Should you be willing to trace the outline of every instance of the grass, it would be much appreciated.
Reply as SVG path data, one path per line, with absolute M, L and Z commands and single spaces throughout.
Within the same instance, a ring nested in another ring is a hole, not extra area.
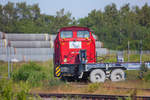
M 28 83 L 24 82 L 20 82 L 17 84 L 15 84 L 12 80 L 0 79 L 0 100 L 40 100 L 40 98 L 35 98 L 31 95 L 29 95 L 29 90 L 30 92 L 28 85 L 29 87 Z
M 140 62 L 140 55 L 138 54 L 130 54 L 129 57 L 130 62 Z M 150 54 L 143 54 L 142 57 L 142 62 L 149 61 L 150 61 Z M 125 61 L 126 63 L 128 60 L 128 55 L 126 53 L 124 57 Z
M 32 88 L 38 88 L 36 87 L 40 88 L 38 87 L 43 88 L 49 88 L 63 84 L 64 82 L 54 77 L 53 71 L 53 67 L 52 63 L 53 65 L 52 61 L 49 61 L 45 62 L 30 62 L 26 64 L 22 64 L 18 69 L 17 67 L 17 70 L 13 72 L 12 77 L 13 80 L 16 81 L 26 81 L 30 82 Z
M 32 93 L 32 90 L 38 89 L 40 91 L 47 89 L 53 89 L 53 87 L 55 91 L 55 88 L 59 85 L 64 84 L 64 82 L 59 80 L 53 76 L 53 65 L 52 61 L 47 61 L 45 62 L 30 62 L 24 63 L 26 62 L 13 63 L 13 72 L 11 72 L 11 76 L 10 80 L 15 84 L 19 85 L 21 81 L 22 82 L 25 83 L 29 83 L 29 90 L 30 88 Z M 3 80 L 4 76 L 6 77 L 8 76 L 7 72 L 8 74 L 7 63 L 5 62 L 0 62 L 0 77 L 1 75 Z M 17 87 L 15 87 L 12 89 L 17 89 Z
M 46 76 L 47 77 L 42 78 L 39 82 L 40 85 L 33 85 L 29 86 L 30 92 L 39 93 L 37 92 L 52 93 L 81 93 L 100 94 L 113 94 L 124 95 L 124 94 L 128 95 L 132 94 L 132 90 L 120 90 L 112 88 L 110 87 L 119 87 L 136 88 L 150 88 L 150 83 L 149 81 L 141 80 L 138 77 L 138 75 L 139 71 L 129 70 L 131 71 L 126 71 L 127 76 L 126 81 L 118 82 L 113 82 L 109 81 L 109 80 L 104 83 L 97 84 L 87 83 L 87 85 L 80 85 L 80 81 L 76 84 L 68 82 L 64 82 L 58 79 L 53 76 L 53 65 L 52 61 L 47 61 L 45 62 L 34 62 L 36 65 L 40 67 L 40 71 L 36 71 L 37 73 L 44 72 Z M 30 63 L 21 62 L 19 63 L 13 63 L 13 73 L 17 72 L 27 64 L 28 65 Z M 7 77 L 7 63 L 3 62 L 0 62 L 0 75 L 3 76 Z M 103 62 L 116 62 L 116 55 L 106 55 L 109 57 L 103 57 L 106 58 Z M 20 82 L 31 83 L 31 80 L 35 78 L 30 78 L 30 81 L 22 80 L 16 80 L 12 81 L 13 83 L 18 85 L 19 87 Z M 130 55 L 130 60 L 135 61 L 139 61 L 139 55 Z M 150 93 L 149 93 L 146 91 L 137 90 L 137 95 L 149 95 Z M 143 55 L 142 58 L 143 58 L 142 61 L 146 61 L 149 59 L 150 55 Z M 127 61 L 127 57 L 125 54 L 125 61 Z M 14 88 L 18 90 L 18 88 L 16 87 Z M 36 81 L 35 83 L 32 84 L 36 84 Z M 11 77 L 10 81 L 12 79 Z M 28 68 L 31 69 L 33 68 Z M 26 69 L 22 70 L 23 71 Z M 35 76 L 34 74 L 33 76 Z
M 117 62 L 116 55 L 114 54 L 109 54 L 107 55 L 98 57 L 97 60 L 98 58 L 98 62 L 106 63 L 113 62 Z
M 93 92 L 99 89 L 100 85 L 100 83 L 90 83 L 92 84 L 88 84 L 87 91 L 88 92 Z
M 12 79 L 15 81 L 24 81 L 31 82 L 29 83 L 33 86 L 40 86 L 41 81 L 47 80 L 49 75 L 47 74 L 45 69 L 41 66 L 35 63 L 31 62 L 28 64 L 24 64 L 20 67 L 22 68 L 20 68 L 16 71 L 12 73 Z
M 115 54 L 109 54 L 107 55 L 98 57 L 98 61 L 105 63 L 116 62 L 117 62 L 117 55 Z M 129 57 L 129 62 L 140 62 L 140 54 L 130 54 Z M 143 54 L 142 57 L 142 62 L 149 61 L 150 61 L 150 54 Z M 124 57 L 124 61 L 127 62 L 128 62 L 128 56 L 125 52 Z
M 7 72 L 8 70 L 7 63 L 1 62 L 0 60 L 0 77 L 8 77 L 8 73 Z
M 61 84 L 57 86 L 52 86 L 51 88 L 43 89 L 39 88 L 35 88 L 31 91 L 33 92 L 37 92 L 52 93 L 77 93 L 94 94 L 104 94 L 121 95 L 131 95 L 133 91 L 133 89 L 128 90 L 120 89 L 116 89 L 112 87 L 118 87 L 135 88 L 139 89 L 144 88 L 150 88 L 150 83 L 143 80 L 138 79 L 137 74 L 138 76 L 138 71 L 134 71 L 132 70 L 130 71 L 126 71 L 127 75 L 127 79 L 126 81 L 118 82 L 112 82 L 108 80 L 104 83 L 89 83 L 86 85 L 80 85 L 80 82 L 75 83 L 73 82 L 72 84 L 72 82 Z M 137 95 L 147 95 L 148 97 L 149 93 L 148 91 L 147 91 L 137 90 Z
M 8 76 L 8 64 L 9 63 L 0 61 L 0 77 L 5 78 L 9 77 Z M 12 63 L 12 71 L 11 69 L 11 65 L 10 68 L 10 72 L 17 70 L 19 68 L 24 64 L 27 64 L 24 62 L 21 62 L 17 63 Z

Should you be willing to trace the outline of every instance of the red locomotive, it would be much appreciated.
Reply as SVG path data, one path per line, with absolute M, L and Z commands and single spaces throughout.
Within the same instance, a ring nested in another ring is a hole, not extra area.
M 73 26 L 71 27 L 65 27 L 60 29 L 54 42 L 54 73 L 55 77 L 74 77 L 81 78 L 90 76 L 90 80 L 93 82 L 104 82 L 107 76 L 107 72 L 117 68 L 118 69 L 117 72 L 120 71 L 119 75 L 121 75 L 121 76 L 120 80 L 124 80 L 124 73 L 123 69 L 127 69 L 126 68 L 120 65 L 121 66 L 117 66 L 113 64 L 96 63 L 96 57 L 95 40 L 90 29 L 85 27 L 81 27 Z
M 96 61 L 95 53 L 96 55 L 95 48 L 95 40 L 92 35 L 90 30 L 88 28 L 82 27 L 78 27 L 74 26 L 72 27 L 68 27 L 62 28 L 60 29 L 58 34 L 56 38 L 54 43 L 55 43 L 54 47 L 55 53 L 55 64 L 60 64 L 58 65 L 67 64 L 80 64 L 79 55 L 79 51 L 84 49 L 85 51 L 86 49 L 87 55 L 87 63 L 95 63 Z

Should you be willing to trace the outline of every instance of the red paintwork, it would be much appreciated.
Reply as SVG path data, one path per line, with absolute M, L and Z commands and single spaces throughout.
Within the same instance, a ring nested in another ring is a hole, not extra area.
M 74 26 L 70 27 L 65 27 L 60 29 L 54 42 L 54 57 L 55 65 L 66 64 L 78 64 L 80 63 L 78 55 L 79 55 L 79 53 L 80 49 L 70 49 L 69 46 L 69 41 L 80 41 L 82 42 L 81 49 L 86 49 L 87 51 L 87 58 L 88 62 L 86 63 L 94 63 L 96 62 L 96 58 L 95 55 L 96 57 L 95 44 L 95 40 L 91 33 L 90 29 L 89 29 L 85 27 L 81 27 Z M 73 32 L 73 38 L 66 38 L 64 39 L 60 38 L 60 32 L 65 30 L 68 30 Z M 77 38 L 77 31 L 80 30 L 85 30 L 90 32 L 90 37 L 88 38 Z M 64 59 L 67 59 L 67 62 L 64 62 Z

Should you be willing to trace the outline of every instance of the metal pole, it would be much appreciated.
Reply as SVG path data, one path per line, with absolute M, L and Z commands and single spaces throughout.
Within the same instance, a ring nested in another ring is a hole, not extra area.
M 8 67 L 8 79 L 10 79 L 10 63 L 9 50 L 9 46 L 7 46 L 7 55 Z
M 12 60 L 12 55 L 11 46 L 10 49 L 10 60 L 11 72 L 13 71 L 13 67 L 12 64 L 13 64 L 11 60 Z
M 0 50 L 1 48 L 0 52 L 0 56 L 1 56 L 3 51 L 2 50 L 2 41 L 0 39 L 0 47 L 1 45 Z M 1 72 L 0 74 L 0 79 L 1 77 Z M 0 68 L 1 70 L 1 66 Z
M 142 40 L 140 40 L 140 65 L 142 62 Z
M 130 60 L 129 56 L 130 52 L 129 50 L 130 48 L 130 42 L 128 40 L 128 63 Z
M 1 45 L 0 43 L 2 49 L 2 40 L 0 40 Z

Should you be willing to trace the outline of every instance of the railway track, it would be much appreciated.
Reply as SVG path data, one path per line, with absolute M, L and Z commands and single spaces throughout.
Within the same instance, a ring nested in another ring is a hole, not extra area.
M 51 94 L 39 93 L 37 94 L 32 94 L 34 95 L 38 95 L 44 100 L 54 100 L 51 98 L 55 98 L 55 100 L 61 99 L 62 97 L 62 99 L 67 98 L 64 100 L 150 100 L 150 96 L 133 96 L 135 95 L 130 96 L 118 95 L 104 95 L 90 94 Z
M 64 99 L 64 98 L 68 98 L 69 99 L 65 99 L 66 100 L 150 100 L 150 96 L 136 96 L 136 91 L 139 90 L 146 91 L 150 92 L 150 89 L 137 88 L 133 88 L 119 87 L 106 86 L 101 88 L 111 89 L 109 88 L 113 89 L 124 90 L 132 90 L 134 91 L 133 94 L 129 95 L 131 96 L 127 95 L 106 95 L 90 94 L 59 94 L 61 93 L 56 94 L 46 93 L 41 93 L 35 94 L 33 95 L 38 95 L 44 100 L 64 100 Z M 89 84 L 81 83 L 82 84 L 75 83 L 71 83 L 69 84 L 82 86 L 86 86 Z
M 136 90 L 149 91 L 150 93 L 150 89 L 137 88 L 131 88 L 119 87 L 104 87 L 107 88 L 117 89 L 130 90 Z
M 127 90 L 136 90 L 149 91 L 150 93 L 150 88 L 133 88 L 129 87 L 131 88 L 126 87 L 122 87 L 110 86 L 102 86 L 102 88 L 106 88 L 111 89 L 109 88 L 114 89 Z M 75 83 L 70 83 L 71 85 L 82 86 L 87 86 L 89 84 L 87 83 L 83 83 L 85 82 L 79 83 L 77 83 L 73 82 Z

